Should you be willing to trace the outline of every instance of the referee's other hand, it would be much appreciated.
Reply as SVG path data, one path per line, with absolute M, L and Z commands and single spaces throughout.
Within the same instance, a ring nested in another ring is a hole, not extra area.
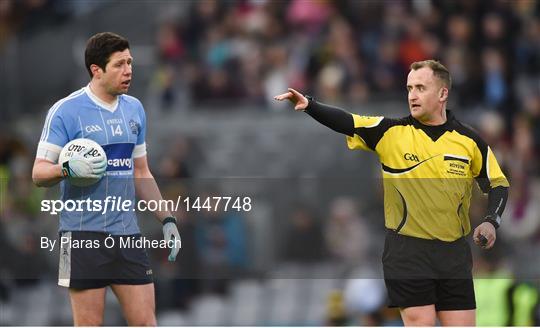
M 305 111 L 309 103 L 308 99 L 306 97 L 296 90 L 291 88 L 288 88 L 288 92 L 275 96 L 274 99 L 279 101 L 288 100 L 292 102 L 295 106 L 294 109 L 298 111 Z
M 490 222 L 484 222 L 474 229 L 473 238 L 474 242 L 480 247 L 487 250 L 493 247 L 496 240 L 496 229 Z M 481 236 L 484 236 L 488 243 L 483 244 Z

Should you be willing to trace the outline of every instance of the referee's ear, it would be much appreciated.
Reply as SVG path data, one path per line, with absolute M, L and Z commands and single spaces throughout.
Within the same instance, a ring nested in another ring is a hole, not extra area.
M 447 87 L 442 87 L 440 90 L 439 94 L 439 98 L 441 102 L 443 102 L 447 101 L 449 93 L 449 91 Z

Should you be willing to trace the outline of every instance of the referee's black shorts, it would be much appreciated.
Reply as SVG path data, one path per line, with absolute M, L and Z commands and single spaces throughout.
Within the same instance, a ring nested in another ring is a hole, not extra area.
M 388 229 L 383 255 L 383 269 L 390 302 L 388 306 L 402 308 L 434 304 L 437 311 L 454 310 L 467 310 L 476 308 L 472 276 L 472 256 L 470 247 L 464 237 L 452 242 L 446 242 L 438 240 L 429 240 L 411 237 L 398 234 Z
M 113 284 L 136 285 L 148 284 L 153 282 L 153 276 L 146 250 L 139 247 L 121 247 L 120 236 L 109 236 L 115 243 L 106 243 L 105 239 L 110 235 L 98 232 L 73 231 L 73 232 L 61 232 L 59 242 L 70 239 L 71 242 L 60 243 L 59 279 L 57 283 L 61 286 L 78 289 L 86 289 L 101 288 Z M 139 233 L 135 235 L 123 236 L 124 240 L 131 238 L 134 240 L 142 237 Z

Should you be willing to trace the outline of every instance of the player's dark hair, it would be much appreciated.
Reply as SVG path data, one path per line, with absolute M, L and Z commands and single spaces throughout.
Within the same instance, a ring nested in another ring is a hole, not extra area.
M 123 51 L 130 48 L 128 40 L 121 36 L 111 32 L 104 32 L 93 35 L 87 42 L 85 53 L 85 65 L 91 78 L 93 77 L 90 67 L 93 64 L 97 65 L 105 71 L 106 66 L 111 56 L 114 52 Z
M 439 62 L 435 60 L 429 59 L 431 60 L 426 60 L 422 61 L 414 62 L 410 65 L 410 70 L 416 70 L 425 67 L 429 67 L 433 72 L 434 76 L 440 79 L 449 90 L 451 89 L 452 82 L 450 74 L 447 68 Z

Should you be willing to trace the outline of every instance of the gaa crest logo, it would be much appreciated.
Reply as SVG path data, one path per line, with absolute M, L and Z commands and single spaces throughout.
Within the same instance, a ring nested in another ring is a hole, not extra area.
M 132 133 L 136 135 L 138 135 L 140 131 L 140 125 L 139 123 L 134 121 L 135 120 L 130 120 L 129 123 L 130 128 Z

